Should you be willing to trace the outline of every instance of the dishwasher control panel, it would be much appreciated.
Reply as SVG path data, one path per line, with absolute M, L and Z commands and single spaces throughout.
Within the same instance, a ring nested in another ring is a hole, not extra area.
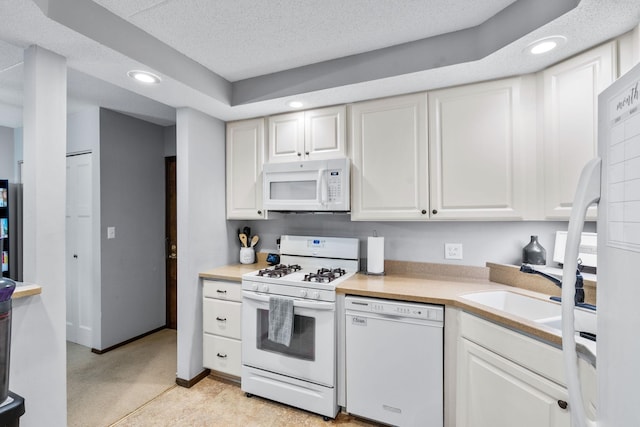
M 392 316 L 408 318 L 414 318 L 444 322 L 444 306 L 400 301 L 384 300 L 374 298 L 358 297 L 349 296 L 345 298 L 345 309 L 349 311 L 353 311 L 382 314 Z

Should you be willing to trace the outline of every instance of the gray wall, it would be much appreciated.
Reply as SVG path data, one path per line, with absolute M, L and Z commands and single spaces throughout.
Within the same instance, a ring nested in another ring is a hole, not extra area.
M 176 156 L 176 125 L 171 126 L 164 127 L 164 137 L 165 157 L 169 157 Z
M 0 179 L 7 179 L 11 181 L 15 181 L 14 146 L 14 133 L 12 128 L 0 126 Z
M 100 172 L 101 190 L 100 195 L 101 299 L 101 350 L 108 347 L 165 325 L 165 317 L 164 204 L 164 128 L 159 126 L 108 110 L 100 109 Z M 115 239 L 107 239 L 107 227 L 115 227 Z
M 409 261 L 484 266 L 486 262 L 520 264 L 522 248 L 529 242 L 531 235 L 538 235 L 541 243 L 547 251 L 547 263 L 552 264 L 555 231 L 567 229 L 567 222 L 522 221 L 517 222 L 351 222 L 348 215 L 330 215 L 291 214 L 264 221 L 228 221 L 237 227 L 249 224 L 252 228 L 252 233 L 260 235 L 259 251 L 274 251 L 276 247 L 276 239 L 282 234 L 292 234 L 349 237 L 356 237 L 360 239 L 360 257 L 366 258 L 367 250 L 367 236 L 372 236 L 375 229 L 379 236 L 385 237 L 385 259 Z M 444 260 L 444 247 L 444 243 L 463 243 L 463 260 Z M 595 223 L 587 223 L 584 231 L 595 231 Z M 366 268 L 366 259 L 361 262 L 361 269 Z M 236 254 L 240 247 L 237 241 Z

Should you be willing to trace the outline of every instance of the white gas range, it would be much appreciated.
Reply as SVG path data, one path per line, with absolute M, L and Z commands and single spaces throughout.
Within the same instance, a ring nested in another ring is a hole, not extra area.
M 254 394 L 320 414 L 327 418 L 334 418 L 338 411 L 336 388 L 336 286 L 357 272 L 359 264 L 359 243 L 357 239 L 345 238 L 296 236 L 281 236 L 281 265 L 245 274 L 242 278 L 243 302 L 242 327 L 242 389 L 249 396 Z M 269 339 L 269 311 L 274 299 L 291 302 L 293 309 L 290 344 L 286 345 Z

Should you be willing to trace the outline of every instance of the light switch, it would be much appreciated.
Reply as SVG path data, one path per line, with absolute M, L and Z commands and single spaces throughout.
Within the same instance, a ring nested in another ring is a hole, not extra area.
M 115 239 L 115 227 L 107 227 L 107 239 Z

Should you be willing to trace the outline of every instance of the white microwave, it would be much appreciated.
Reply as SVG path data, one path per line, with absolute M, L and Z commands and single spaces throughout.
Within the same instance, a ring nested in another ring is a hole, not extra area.
M 281 163 L 266 163 L 263 168 L 263 209 L 270 211 L 299 211 L 322 212 L 348 212 L 350 208 L 350 160 L 345 158 L 337 159 L 313 160 L 306 161 Z

